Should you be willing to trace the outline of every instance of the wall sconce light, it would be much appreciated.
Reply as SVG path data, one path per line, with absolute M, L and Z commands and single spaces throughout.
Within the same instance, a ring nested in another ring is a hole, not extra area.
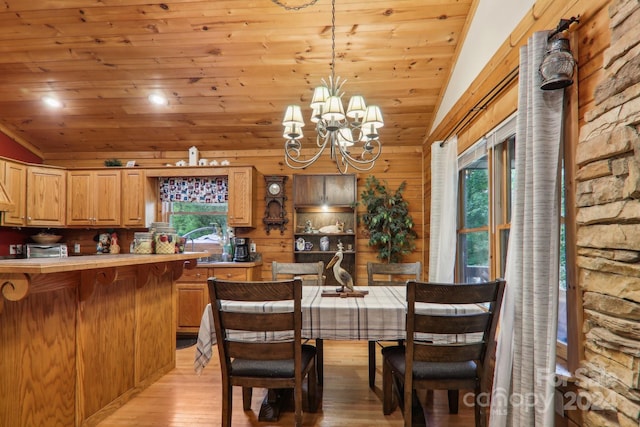
M 548 35 L 548 49 L 539 68 L 539 71 L 543 79 L 540 89 L 544 90 L 552 90 L 565 88 L 573 84 L 573 75 L 576 62 L 570 49 L 570 44 L 566 31 L 573 22 L 579 22 L 577 18 L 573 17 L 568 20 L 562 19 L 557 28 Z

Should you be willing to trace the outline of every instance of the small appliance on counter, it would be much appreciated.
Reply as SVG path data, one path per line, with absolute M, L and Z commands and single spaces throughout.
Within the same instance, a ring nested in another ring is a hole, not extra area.
M 250 262 L 250 253 L 249 246 L 250 248 L 249 238 L 243 238 L 235 237 L 235 249 L 233 261 L 238 262 Z
M 26 258 L 64 258 L 68 257 L 68 249 L 66 244 L 60 243 L 43 244 L 39 243 L 29 243 L 25 245 L 25 250 Z

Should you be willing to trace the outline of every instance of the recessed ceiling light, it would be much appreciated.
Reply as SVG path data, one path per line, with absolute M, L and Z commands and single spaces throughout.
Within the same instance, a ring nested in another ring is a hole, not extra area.
M 63 107 L 63 103 L 57 99 L 53 97 L 49 96 L 42 97 L 42 101 L 47 105 L 54 108 L 59 108 Z
M 157 94 L 149 94 L 148 99 L 152 104 L 156 105 L 160 105 L 165 106 L 163 105 L 168 105 L 168 100 L 164 96 Z

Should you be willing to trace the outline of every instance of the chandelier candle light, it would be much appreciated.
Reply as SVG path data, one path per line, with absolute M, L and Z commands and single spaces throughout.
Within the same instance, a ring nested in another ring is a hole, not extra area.
M 351 97 L 345 114 L 342 99 L 342 87 L 347 80 L 335 76 L 335 0 L 332 0 L 332 49 L 331 72 L 328 82 L 322 79 L 322 85 L 315 88 L 310 106 L 312 110 L 310 121 L 315 123 L 317 152 L 308 158 L 301 157 L 304 122 L 300 105 L 288 105 L 283 120 L 285 144 L 285 160 L 287 165 L 294 169 L 303 169 L 313 164 L 329 146 L 331 159 L 335 160 L 338 171 L 342 174 L 346 173 L 349 166 L 360 171 L 370 170 L 381 153 L 381 143 L 379 139 L 378 131 L 384 124 L 380 108 L 375 105 L 367 106 L 363 97 L 359 95 Z M 278 5 L 282 5 L 278 0 L 271 0 Z M 313 4 L 314 1 L 302 7 Z

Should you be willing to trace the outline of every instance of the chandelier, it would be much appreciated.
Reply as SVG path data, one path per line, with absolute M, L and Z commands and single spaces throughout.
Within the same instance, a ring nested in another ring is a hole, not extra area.
M 370 170 L 381 153 L 382 146 L 377 132 L 384 124 L 380 108 L 375 105 L 367 106 L 363 97 L 359 95 L 352 96 L 345 113 L 342 101 L 342 88 L 347 80 L 335 76 L 335 0 L 332 0 L 332 47 L 331 72 L 328 82 L 321 78 L 322 85 L 315 88 L 310 106 L 312 110 L 310 119 L 315 125 L 317 152 L 308 158 L 302 155 L 303 145 L 301 141 L 303 137 L 302 129 L 305 125 L 300 106 L 296 105 L 287 106 L 283 120 L 285 144 L 285 162 L 292 169 L 303 169 L 314 163 L 328 147 L 331 159 L 335 161 L 338 171 L 342 174 L 346 173 L 349 166 L 360 171 Z M 284 6 L 277 0 L 271 0 L 275 3 L 288 9 L 299 9 L 315 3 L 315 0 L 305 5 L 293 8 Z

